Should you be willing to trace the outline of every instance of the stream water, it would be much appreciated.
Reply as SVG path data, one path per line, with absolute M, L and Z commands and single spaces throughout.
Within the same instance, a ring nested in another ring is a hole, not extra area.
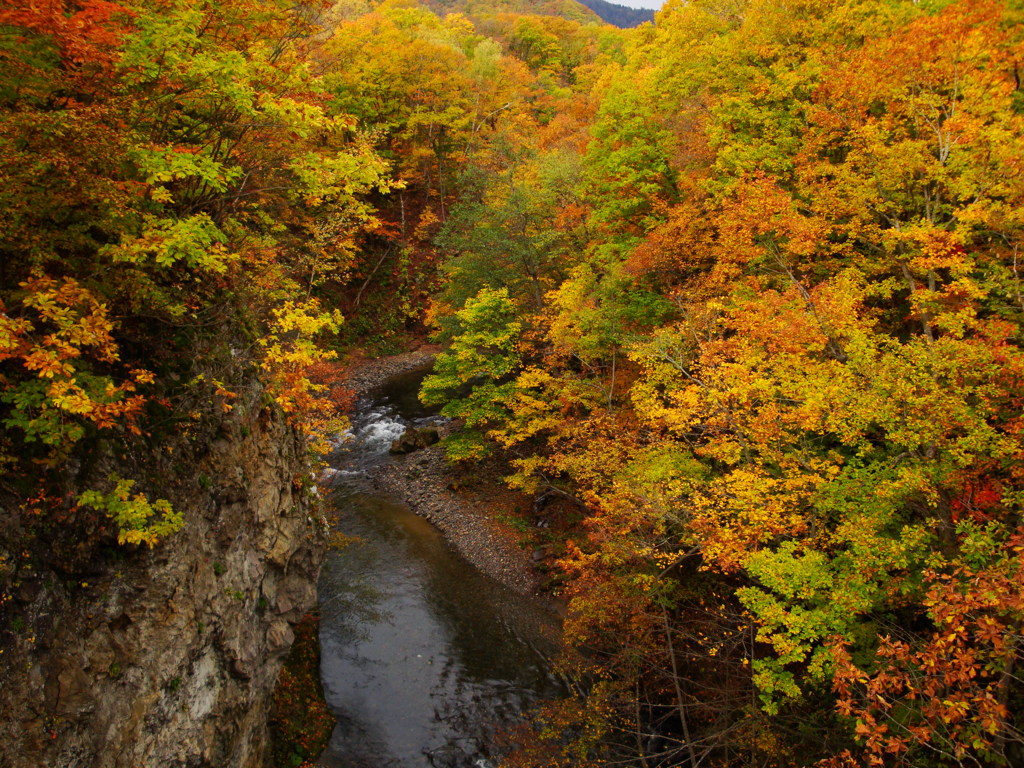
M 380 462 L 389 461 L 387 449 L 408 423 L 420 426 L 439 419 L 419 405 L 415 395 L 423 370 L 392 380 L 375 401 L 362 404 L 353 420 L 352 439 L 334 455 L 334 501 L 340 512 L 340 529 L 358 541 L 328 554 L 320 580 L 322 679 L 326 699 L 338 722 L 320 764 L 332 768 L 485 768 L 493 763 L 496 733 L 513 724 L 539 698 L 559 694 L 561 685 L 548 669 L 559 621 L 540 602 L 518 594 L 487 578 L 458 556 L 431 525 L 401 503 L 373 491 L 365 472 Z

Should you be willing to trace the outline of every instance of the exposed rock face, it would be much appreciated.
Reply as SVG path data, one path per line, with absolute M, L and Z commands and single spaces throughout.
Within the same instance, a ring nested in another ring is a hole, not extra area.
M 198 447 L 182 469 L 191 499 L 174 501 L 185 513 L 186 527 L 150 552 L 116 553 L 101 571 L 83 578 L 50 573 L 22 581 L 12 626 L 0 627 L 0 766 L 14 768 L 172 768 L 177 767 L 262 768 L 266 744 L 267 703 L 293 636 L 291 626 L 314 606 L 317 574 L 322 553 L 320 524 L 311 519 L 307 493 L 299 479 L 304 469 L 304 449 L 294 432 L 269 410 L 248 417 L 232 416 L 211 446 Z

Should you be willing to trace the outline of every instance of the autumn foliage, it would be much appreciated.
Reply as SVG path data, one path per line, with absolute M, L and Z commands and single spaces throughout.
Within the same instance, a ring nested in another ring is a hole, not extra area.
M 1024 18 L 1018 4 L 999 0 L 669 0 L 654 25 L 622 32 L 577 18 L 525 14 L 505 3 L 468 3 L 442 17 L 409 0 L 296 6 L 285 2 L 35 2 L 0 12 L 0 405 L 3 490 L 26 510 L 95 509 L 117 522 L 122 541 L 152 544 L 173 531 L 173 511 L 143 479 L 71 471 L 97 452 L 128 453 L 171 428 L 191 429 L 243 404 L 257 379 L 261 403 L 313 431 L 332 430 L 331 337 L 381 344 L 430 323 L 449 345 L 421 393 L 462 427 L 447 443 L 452 460 L 499 462 L 513 487 L 571 507 L 552 534 L 569 615 L 561 667 L 577 694 L 547 705 L 519 740 L 511 765 L 999 766 L 1024 763 L 1021 508 L 1024 485 L 1021 247 L 1024 234 Z
M 567 534 L 562 562 L 572 606 L 564 664 L 581 679 L 581 697 L 543 715 L 520 764 L 1001 765 L 1021 761 L 1020 608 L 1021 304 L 1019 274 L 1022 138 L 1019 9 L 1002 2 L 708 2 L 668 3 L 653 29 L 641 30 L 576 100 L 592 100 L 586 143 L 526 143 L 521 152 L 545 195 L 564 179 L 543 170 L 569 145 L 577 155 L 572 202 L 581 217 L 549 225 L 546 249 L 524 240 L 512 264 L 481 234 L 505 211 L 502 188 L 484 193 L 485 206 L 459 210 L 438 243 L 452 249 L 440 325 L 455 341 L 423 396 L 455 398 L 446 406 L 507 456 L 515 486 L 576 499 L 584 522 Z M 485 336 L 465 321 L 498 288 L 519 308 Z M 471 355 L 501 343 L 515 329 L 514 365 L 474 378 Z M 490 274 L 470 260 L 485 252 L 502 256 Z M 473 387 L 460 389 L 448 373 L 462 364 Z M 560 237 L 579 238 L 576 250 L 559 249 Z
M 331 355 L 319 342 L 341 322 L 337 310 L 323 309 L 309 291 L 321 266 L 300 246 L 307 234 L 333 221 L 330 267 L 343 270 L 359 234 L 374 225 L 367 194 L 387 188 L 386 164 L 354 130 L 353 118 L 327 109 L 325 91 L 307 63 L 316 7 L 302 13 L 285 4 L 108 2 L 91 0 L 6 6 L 0 15 L 0 167 L 5 224 L 0 239 L 0 457 L 6 476 L 4 493 L 34 495 L 40 488 L 111 516 L 121 541 L 153 543 L 180 527 L 181 519 L 150 478 L 108 475 L 110 460 L 160 438 L 171 423 L 202 433 L 217 416 L 243 402 L 240 394 L 254 377 L 263 377 L 269 398 L 299 426 L 316 432 L 303 414 L 330 410 L 303 371 Z

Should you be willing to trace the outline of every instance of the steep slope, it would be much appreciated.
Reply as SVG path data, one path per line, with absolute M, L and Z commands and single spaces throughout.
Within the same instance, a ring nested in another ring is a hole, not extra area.
M 215 765 L 221 768 L 253 768 L 265 764 L 267 705 L 293 634 L 291 626 L 313 607 L 320 550 L 319 535 L 298 477 L 304 463 L 304 445 L 275 412 L 253 400 L 222 423 L 217 437 L 205 447 L 173 446 L 178 475 L 168 459 L 166 481 L 179 487 L 185 529 L 154 549 L 114 554 L 109 562 L 97 561 L 88 575 L 41 564 L 19 563 L 10 628 L 0 639 L 4 663 L 0 677 L 0 767 L 62 766 L 66 768 Z
M 303 480 L 315 409 L 334 409 L 304 373 L 327 356 L 314 337 L 340 317 L 309 297 L 312 276 L 336 267 L 361 225 L 331 229 L 333 251 L 311 259 L 304 248 L 320 220 L 360 221 L 364 205 L 333 182 L 381 179 L 383 160 L 357 150 L 316 96 L 318 81 L 304 64 L 315 27 L 285 0 L 223 0 L 215 4 L 62 0 L 0 8 L 0 174 L 3 178 L 0 260 L 0 766 L 261 766 L 267 703 L 295 622 L 312 606 L 319 548 Z

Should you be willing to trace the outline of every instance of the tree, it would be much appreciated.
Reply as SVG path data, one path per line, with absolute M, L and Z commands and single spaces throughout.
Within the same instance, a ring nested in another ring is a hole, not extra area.
M 513 377 L 522 367 L 518 346 L 522 324 L 515 319 L 516 312 L 507 290 L 483 288 L 457 314 L 459 329 L 452 341 L 450 349 L 437 357 L 433 374 L 424 379 L 419 398 L 427 405 L 443 405 L 441 411 L 443 415 L 462 420 L 465 430 L 456 436 L 448 438 L 446 448 L 449 458 L 456 460 L 479 458 L 487 453 L 485 437 L 487 427 L 500 421 L 506 413 L 505 401 L 514 388 Z M 469 387 L 469 393 L 464 395 L 459 392 Z
M 312 31 L 305 17 L 286 4 L 104 2 L 67 0 L 4 10 L 0 21 L 9 32 L 0 48 L 0 168 L 5 180 L 0 200 L 11 219 L 0 240 L 0 417 L 7 428 L 1 449 L 12 493 L 80 499 L 80 505 L 105 511 L 121 525 L 121 540 L 151 543 L 181 523 L 166 504 L 130 491 L 153 484 L 119 478 L 71 477 L 65 469 L 111 445 L 129 446 L 147 439 L 155 414 L 171 410 L 170 421 L 194 423 L 231 407 L 234 385 L 252 375 L 251 363 L 261 360 L 271 381 L 289 380 L 278 391 L 297 425 L 314 400 L 282 394 L 310 390 L 305 375 L 279 344 L 261 348 L 251 337 L 285 315 L 314 323 L 319 313 L 302 314 L 318 269 L 339 268 L 351 255 L 353 238 L 375 222 L 365 196 L 388 188 L 385 163 L 352 132 L 352 118 L 326 114 L 322 89 L 303 57 Z M 304 258 L 294 241 L 326 219 L 335 223 L 333 241 L 318 264 Z M 145 523 L 162 517 L 166 526 Z

